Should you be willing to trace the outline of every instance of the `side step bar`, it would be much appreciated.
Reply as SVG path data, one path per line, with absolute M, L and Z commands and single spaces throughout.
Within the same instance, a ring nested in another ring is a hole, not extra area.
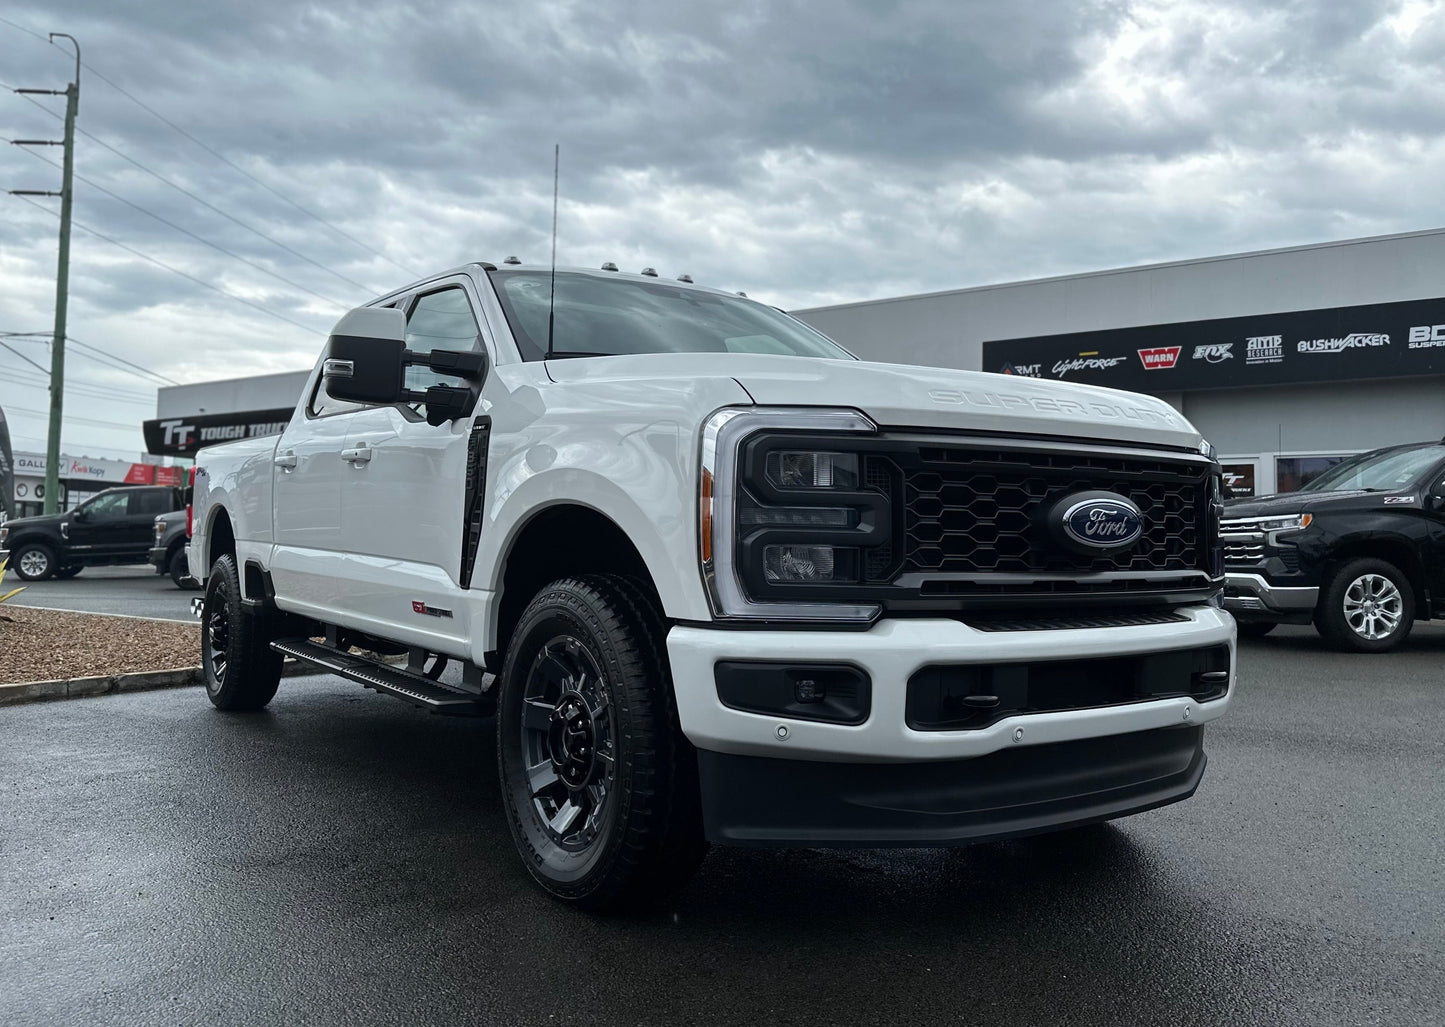
M 305 639 L 286 639 L 270 642 L 271 649 L 381 692 L 395 696 L 432 712 L 456 715 L 490 715 L 494 710 L 494 699 L 449 687 L 425 676 Z

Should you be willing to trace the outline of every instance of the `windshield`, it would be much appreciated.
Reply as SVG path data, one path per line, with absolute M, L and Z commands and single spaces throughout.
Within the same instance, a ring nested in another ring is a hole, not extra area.
M 641 282 L 607 273 L 560 272 L 556 274 L 552 356 L 569 357 L 674 352 L 722 352 L 775 354 L 853 360 L 850 354 L 808 326 L 768 306 L 748 299 L 664 282 Z M 524 360 L 542 360 L 547 352 L 550 276 L 547 271 L 491 271 L 490 275 Z
M 1438 445 L 1432 444 L 1410 449 L 1396 449 L 1367 453 L 1344 461 L 1320 475 L 1301 488 L 1301 492 L 1346 491 L 1351 490 L 1382 491 L 1397 491 L 1413 487 L 1422 476 L 1445 457 L 1445 451 Z

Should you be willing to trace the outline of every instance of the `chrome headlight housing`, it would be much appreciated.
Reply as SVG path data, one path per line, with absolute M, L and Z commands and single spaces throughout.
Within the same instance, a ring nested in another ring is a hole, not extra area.
M 861 584 L 863 553 L 891 539 L 892 513 L 888 496 L 868 488 L 863 476 L 864 456 L 857 445 L 877 434 L 877 426 L 859 411 L 802 408 L 726 408 L 713 414 L 703 426 L 699 478 L 699 550 L 703 578 L 714 615 L 720 618 L 789 621 L 871 622 L 881 607 L 848 598 L 849 587 Z
M 1254 520 L 1258 530 L 1264 533 L 1269 543 L 1273 544 L 1280 535 L 1305 530 L 1312 524 L 1313 516 L 1309 513 L 1300 513 L 1287 515 L 1263 517 Z

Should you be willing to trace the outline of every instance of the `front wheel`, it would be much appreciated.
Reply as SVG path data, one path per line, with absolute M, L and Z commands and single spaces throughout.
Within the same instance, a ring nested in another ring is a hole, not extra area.
M 42 543 L 26 543 L 17 548 L 10 559 L 10 565 L 20 579 L 27 581 L 42 581 L 51 577 L 57 571 L 57 562 L 53 549 Z
M 1315 618 L 1317 631 L 1336 647 L 1349 651 L 1378 653 L 1397 648 L 1410 632 L 1414 618 L 1414 594 L 1408 578 L 1396 565 L 1377 558 L 1362 558 L 1350 561 L 1337 568 L 1322 591 Z
M 663 640 L 662 624 L 653 600 L 627 579 L 596 576 L 560 580 L 544 588 L 526 608 L 512 637 L 499 684 L 498 757 L 502 791 L 515 844 L 533 878 L 551 894 L 595 913 L 657 905 L 685 883 L 704 854 L 695 753 L 679 729 Z
M 202 607 L 202 665 L 208 698 L 217 708 L 228 711 L 258 710 L 264 706 L 276 695 L 284 657 L 271 649 L 260 619 L 241 605 L 242 594 L 234 558 L 228 554 L 220 556 L 212 566 Z

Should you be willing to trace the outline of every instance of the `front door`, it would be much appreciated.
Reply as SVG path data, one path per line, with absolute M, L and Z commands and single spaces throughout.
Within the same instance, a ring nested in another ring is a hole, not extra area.
M 130 501 L 128 490 L 118 489 L 104 492 L 78 507 L 69 518 L 67 526 L 69 551 L 77 558 L 94 560 L 108 560 L 124 553 L 128 536 L 133 533 L 129 511 Z
M 371 407 L 353 415 L 345 448 L 341 488 L 341 521 L 346 550 L 360 558 L 352 572 L 372 579 L 343 596 L 352 625 L 405 626 L 408 642 L 465 655 L 471 633 L 468 607 L 461 601 L 464 509 L 470 437 L 474 424 L 486 425 L 484 398 L 475 417 L 434 426 L 427 424 L 422 405 Z M 446 279 L 410 301 L 406 344 L 408 351 L 471 350 L 485 345 L 476 312 L 478 305 L 468 278 Z M 407 371 L 407 388 L 419 391 L 434 383 L 460 384 L 460 379 L 437 376 L 425 368 L 413 367 Z

